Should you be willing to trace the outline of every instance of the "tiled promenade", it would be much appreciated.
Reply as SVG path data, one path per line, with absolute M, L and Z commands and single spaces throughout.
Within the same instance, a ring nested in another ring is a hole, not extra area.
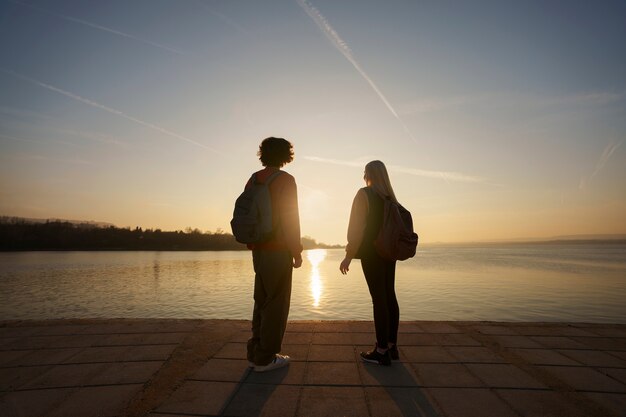
M 449 417 L 568 416 L 626 416 L 626 325 L 453 322 L 402 322 L 399 343 L 401 360 L 388 367 L 361 363 L 357 353 L 374 345 L 372 322 L 289 322 L 283 352 L 293 357 L 290 367 L 263 374 L 248 371 L 244 345 L 249 335 L 248 321 L 203 320 L 148 320 L 69 320 L 34 322 L 0 322 L 0 417 L 27 416 L 159 416 L 445 416 Z

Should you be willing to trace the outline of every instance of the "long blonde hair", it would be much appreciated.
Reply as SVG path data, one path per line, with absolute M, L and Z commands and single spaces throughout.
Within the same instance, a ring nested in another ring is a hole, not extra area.
M 383 198 L 389 198 L 394 202 L 398 203 L 390 181 L 387 170 L 383 162 L 378 160 L 374 160 L 365 165 L 365 178 L 371 183 L 371 187 Z

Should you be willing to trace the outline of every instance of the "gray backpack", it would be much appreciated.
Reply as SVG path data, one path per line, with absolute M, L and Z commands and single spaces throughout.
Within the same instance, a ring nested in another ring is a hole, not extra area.
M 258 182 L 256 173 L 251 177 L 252 185 L 246 188 L 236 201 L 232 219 L 230 223 L 233 234 L 235 238 L 238 242 L 246 244 L 253 243 L 261 243 L 269 240 L 273 237 L 272 212 L 272 206 L 269 185 L 283 171 L 277 171 L 269 176 L 264 183 Z

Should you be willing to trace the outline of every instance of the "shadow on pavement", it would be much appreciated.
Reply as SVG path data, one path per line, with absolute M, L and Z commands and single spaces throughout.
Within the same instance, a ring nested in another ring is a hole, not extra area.
M 397 408 L 403 416 L 436 417 L 440 416 L 435 410 L 428 399 L 422 391 L 411 372 L 407 369 L 406 364 L 399 362 L 393 362 L 392 366 L 382 366 L 374 364 L 364 364 L 365 371 L 380 384 L 381 388 L 384 388 L 390 398 L 394 401 Z
M 261 415 L 268 400 L 287 375 L 289 371 L 289 367 L 282 368 L 263 373 L 258 373 L 249 369 L 243 376 L 231 399 L 225 408 L 222 415 L 227 416 L 257 416 Z

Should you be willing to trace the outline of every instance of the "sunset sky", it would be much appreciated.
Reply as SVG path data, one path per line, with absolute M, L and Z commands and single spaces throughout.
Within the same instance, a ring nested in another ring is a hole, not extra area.
M 362 185 L 363 165 L 374 158 L 386 162 L 398 198 L 412 213 L 421 242 L 447 242 L 589 234 L 626 233 L 626 2 L 512 1 L 449 2 L 445 1 L 221 0 L 70 1 L 0 0 L 0 215 L 104 221 L 120 226 L 172 229 L 228 230 L 234 202 L 251 173 L 261 167 L 255 153 L 261 140 L 269 135 L 287 138 L 295 145 L 295 161 L 284 168 L 297 178 L 303 233 L 325 243 L 344 243 L 352 197 Z

